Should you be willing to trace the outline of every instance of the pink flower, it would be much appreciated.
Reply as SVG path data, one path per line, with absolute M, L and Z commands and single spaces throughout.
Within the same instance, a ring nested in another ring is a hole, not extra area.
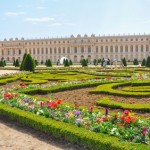
M 145 127 L 143 127 L 142 130 L 142 135 L 145 136 L 146 136 L 147 132 L 147 128 Z

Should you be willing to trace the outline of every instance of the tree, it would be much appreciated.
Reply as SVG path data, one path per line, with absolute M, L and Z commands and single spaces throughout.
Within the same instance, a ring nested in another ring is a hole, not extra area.
M 101 59 L 98 59 L 98 63 L 101 63 Z
M 84 58 L 82 61 L 82 67 L 83 67 L 87 66 L 87 62 Z
M 50 59 L 48 59 L 47 62 L 47 67 L 52 67 L 52 64 Z
M 36 59 L 35 61 L 35 65 L 37 66 L 38 65 L 38 61 Z
M 67 60 L 66 58 L 64 66 L 67 67 L 69 66 L 68 58 Z
M 18 58 L 17 60 L 16 58 L 15 67 L 19 67 L 20 66 Z
M 42 65 L 44 63 L 42 59 L 41 62 Z
M 98 62 L 95 58 L 93 62 L 95 66 L 99 63 Z
M 87 58 L 86 61 L 87 65 L 89 62 L 89 60 Z
M 4 63 L 2 59 L 0 62 L 0 67 L 4 67 Z
M 14 67 L 16 63 L 15 59 L 14 58 L 13 65 Z
M 146 63 L 146 67 L 150 67 L 150 56 L 148 56 Z
M 139 65 L 138 60 L 135 58 L 133 62 L 134 65 Z
M 23 70 L 28 71 L 34 71 L 35 70 L 35 66 L 34 61 L 31 56 L 30 54 L 26 54 L 28 55 L 26 56 L 24 61 Z
M 103 66 L 104 61 L 104 57 L 103 59 L 102 57 L 101 66 Z
M 146 59 L 144 58 L 142 62 L 141 66 L 146 66 Z
M 65 66 L 66 61 L 65 57 L 63 60 L 63 65 Z
M 69 61 L 69 65 L 73 65 L 71 58 Z
M 23 59 L 20 67 L 20 71 L 24 70 L 23 69 L 24 63 L 24 61 L 27 55 L 27 53 L 25 53 L 23 57 Z
M 126 58 L 123 58 L 122 61 L 123 65 L 126 66 L 127 66 Z

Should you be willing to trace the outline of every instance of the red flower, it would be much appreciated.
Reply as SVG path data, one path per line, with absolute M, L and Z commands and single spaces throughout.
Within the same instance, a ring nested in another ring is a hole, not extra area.
M 24 87 L 27 85 L 23 83 L 19 86 Z
M 147 128 L 145 127 L 143 127 L 142 130 L 142 135 L 145 136 L 146 136 L 147 132 Z
M 95 107 L 91 106 L 87 109 L 92 113 L 94 108 Z
M 52 107 L 52 102 L 48 102 L 48 106 L 49 108 Z
M 77 102 L 74 102 L 75 108 L 76 110 L 79 106 Z
M 125 118 L 125 123 L 130 124 L 131 120 L 130 116 L 129 116 Z
M 62 100 L 60 98 L 57 102 L 58 105 L 62 103 Z

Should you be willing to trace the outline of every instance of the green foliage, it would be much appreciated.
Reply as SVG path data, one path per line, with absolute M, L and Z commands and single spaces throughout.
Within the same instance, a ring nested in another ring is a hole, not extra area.
M 146 66 L 146 62 L 145 57 L 142 62 L 141 66 Z
M 48 67 L 52 67 L 52 64 L 50 59 L 48 59 L 46 65 Z
M 8 65 L 6 64 L 6 60 L 4 60 L 4 66 Z
M 111 100 L 107 97 L 103 97 L 103 98 L 98 101 L 97 100 L 97 105 L 104 107 L 107 107 L 115 109 L 127 109 L 137 111 L 150 112 L 150 104 L 132 104 L 120 102 L 113 101 Z
M 124 66 L 127 66 L 126 58 L 123 58 L 122 61 Z
M 98 59 L 98 63 L 101 63 L 101 59 Z
M 89 62 L 89 60 L 87 58 L 86 61 L 87 65 Z
M 91 90 L 90 93 L 94 93 L 96 94 L 103 93 L 111 95 L 123 96 L 130 97 L 140 97 L 138 96 L 148 97 L 150 96 L 150 92 L 144 91 L 146 92 L 133 92 L 132 90 L 130 91 L 125 91 L 121 90 L 123 91 L 116 89 L 119 87 L 123 87 L 130 86 L 134 84 L 138 85 L 142 84 L 143 85 L 149 85 L 150 83 L 150 82 L 140 83 L 133 82 L 135 83 L 129 82 L 125 82 L 121 83 L 114 83 L 106 84 L 98 86 L 95 90 Z
M 4 67 L 5 65 L 3 60 L 1 60 L 0 63 L 0 67 Z
M 14 66 L 16 66 L 16 62 L 14 58 L 13 65 Z
M 45 63 L 43 62 L 45 61 L 41 60 L 41 64 Z
M 65 66 L 66 59 L 63 59 L 63 65 Z
M 87 62 L 84 58 L 82 61 L 82 67 L 86 67 L 87 66 Z
M 23 59 L 20 67 L 20 71 L 22 71 L 24 68 L 24 62 L 27 55 L 27 53 L 25 53 L 23 57 Z
M 69 61 L 69 65 L 73 65 L 71 58 Z
M 66 58 L 64 66 L 67 67 L 69 66 L 68 58 L 67 60 Z
M 138 60 L 135 58 L 133 62 L 133 65 L 139 65 Z
M 19 67 L 20 66 L 18 58 L 15 63 L 15 67 Z
M 30 71 L 34 72 L 35 68 L 34 60 L 32 58 L 30 54 L 26 54 L 28 55 L 26 56 L 24 61 L 22 70 L 29 71 Z
M 150 56 L 148 56 L 146 63 L 146 67 L 150 67 Z
M 104 61 L 104 57 L 103 59 L 102 57 L 101 66 L 103 66 Z
M 35 61 L 35 65 L 37 66 L 38 65 L 38 61 L 36 59 Z
M 94 64 L 95 66 L 99 63 L 98 62 L 95 58 L 94 60 Z
M 9 119 L 20 123 L 32 128 L 51 135 L 52 136 L 56 138 L 64 139 L 69 142 L 78 144 L 79 145 L 86 147 L 89 149 L 98 150 L 131 150 L 135 149 L 144 150 L 149 150 L 149 146 L 148 145 L 131 143 L 127 142 L 123 142 L 118 139 L 119 138 L 114 137 L 101 133 L 90 132 L 84 128 L 80 128 L 70 124 L 53 120 L 50 118 L 45 118 L 45 117 L 33 114 L 34 113 L 24 111 L 17 108 L 13 108 L 3 104 L 1 104 L 0 107 L 0 116 L 5 117 Z

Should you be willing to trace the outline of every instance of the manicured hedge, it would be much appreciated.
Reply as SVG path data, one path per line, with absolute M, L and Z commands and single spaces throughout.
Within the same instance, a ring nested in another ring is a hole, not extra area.
M 132 104 L 120 102 L 113 101 L 111 100 L 107 97 L 103 97 L 103 98 L 97 101 L 96 104 L 99 106 L 112 108 L 117 109 L 126 109 L 133 110 L 137 111 L 150 112 L 150 104 Z
M 114 81 L 101 81 L 97 82 L 90 82 L 77 84 L 73 84 L 61 86 L 54 87 L 48 88 L 43 88 L 45 89 L 41 88 L 29 89 L 26 90 L 22 89 L 19 91 L 20 93 L 31 94 L 38 94 L 36 93 L 41 94 L 54 93 L 63 91 L 70 90 L 78 89 L 86 87 L 93 87 L 98 85 L 105 84 L 111 82 L 116 82 Z
M 131 86 L 131 82 L 126 82 L 122 83 L 112 83 L 103 85 L 99 85 L 95 90 L 91 90 L 90 93 L 94 93 L 96 94 L 103 93 L 111 95 L 123 96 L 130 97 L 140 97 L 138 96 L 144 97 L 148 97 L 150 96 L 150 92 L 135 92 L 129 91 L 131 92 L 122 91 L 116 88 L 119 88 L 117 87 Z
M 10 82 L 13 82 L 20 79 L 22 77 L 7 77 L 9 78 L 1 79 L 0 81 L 0 85 L 4 85 Z
M 13 108 L 3 104 L 1 104 L 0 107 L 0 116 L 6 117 L 12 120 L 19 122 L 32 128 L 49 134 L 54 137 L 59 138 L 61 138 L 72 143 L 75 143 L 82 146 L 86 146 L 88 148 L 92 150 L 149 150 L 149 146 L 148 145 L 140 144 L 125 142 L 120 141 L 118 138 L 109 136 L 105 134 L 92 132 L 87 130 L 83 128 L 80 128 L 70 124 L 53 120 L 49 118 L 44 118 L 46 117 L 36 115 L 30 112 L 26 112 L 17 108 Z

